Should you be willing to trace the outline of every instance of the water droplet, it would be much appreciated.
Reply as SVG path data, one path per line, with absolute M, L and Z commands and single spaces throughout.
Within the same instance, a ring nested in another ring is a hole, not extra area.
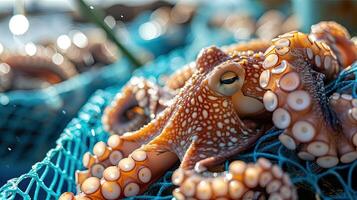
M 0 104 L 2 104 L 4 106 L 8 104 L 10 100 L 9 99 L 8 97 L 4 95 L 0 95 Z

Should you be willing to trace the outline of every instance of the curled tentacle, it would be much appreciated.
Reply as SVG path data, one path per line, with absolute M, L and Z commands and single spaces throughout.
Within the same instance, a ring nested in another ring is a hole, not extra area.
M 90 177 L 94 177 L 101 178 L 105 169 L 110 166 L 114 166 L 118 164 L 120 160 L 129 155 L 134 149 L 138 148 L 142 144 L 138 144 L 129 142 L 117 135 L 113 135 L 109 137 L 106 145 L 104 142 L 99 142 L 94 145 L 93 150 L 93 154 L 86 152 L 83 156 L 82 162 L 84 167 L 86 170 L 76 172 L 76 182 L 78 186 L 82 185 L 83 181 Z
M 281 170 L 279 166 L 273 165 L 267 160 L 261 157 L 256 164 L 251 163 L 247 164 L 242 161 L 235 161 L 230 164 L 228 172 L 217 176 L 207 175 L 209 176 L 200 175 L 191 170 L 177 169 L 172 176 L 172 182 L 180 188 L 174 190 L 173 195 L 177 200 L 181 200 L 189 198 L 193 198 L 202 200 L 217 199 L 282 199 L 297 199 L 296 191 L 288 175 Z
M 161 177 L 164 172 L 177 162 L 178 158 L 174 153 L 167 151 L 162 151 L 151 148 L 148 150 L 145 146 L 134 151 L 127 157 L 119 161 L 118 165 L 107 167 L 103 172 L 103 176 L 101 179 L 96 177 L 87 177 L 80 186 L 81 193 L 76 196 L 70 193 L 64 193 L 60 198 L 61 200 L 70 199 L 79 199 L 84 197 L 92 199 L 120 199 L 127 197 L 135 196 L 145 191 L 149 185 Z M 153 143 L 148 145 L 154 145 Z
M 136 130 L 143 126 L 156 117 L 156 115 L 169 105 L 169 101 L 173 96 L 173 92 L 163 89 L 151 82 L 142 78 L 134 78 L 123 88 L 122 92 L 118 93 L 112 102 L 105 110 L 102 119 L 104 129 L 112 134 L 118 134 L 120 135 L 124 133 Z
M 166 82 L 165 85 L 168 88 L 172 90 L 176 90 L 182 88 L 185 84 L 188 79 L 190 79 L 195 72 L 196 70 L 196 66 L 194 62 L 192 62 L 184 66 L 173 74 L 168 77 Z
M 273 46 L 267 50 L 265 59 L 263 66 L 266 70 L 261 73 L 260 80 L 260 85 L 269 90 L 264 95 L 263 100 L 266 110 L 273 112 L 272 121 L 277 128 L 285 130 L 283 134 L 279 136 L 280 141 L 289 149 L 298 149 L 298 155 L 301 159 L 308 160 L 315 160 L 321 167 L 328 168 L 337 165 L 339 161 L 338 147 L 339 129 L 335 114 L 329 109 L 328 100 L 324 93 L 324 74 L 328 77 L 334 77 L 338 72 L 338 66 L 336 60 L 326 44 L 316 41 L 312 42 L 306 35 L 298 32 L 293 32 L 281 36 L 273 41 Z
M 48 86 L 54 84 L 64 81 L 77 74 L 77 72 L 72 64 L 61 55 L 62 54 L 57 53 L 49 52 L 49 50 L 42 47 L 38 45 L 36 54 L 31 56 L 27 55 L 17 54 L 7 54 L 2 57 L 1 72 L 1 78 L 3 83 L 6 79 L 6 84 L 1 86 L 6 90 L 26 89 L 43 88 Z
M 93 150 L 93 155 L 89 152 L 85 153 L 83 157 L 83 163 L 85 170 L 76 172 L 76 181 L 78 186 L 82 185 L 84 180 L 90 177 L 102 178 L 104 171 L 107 167 L 114 166 L 119 163 L 122 159 L 126 157 L 136 149 L 140 148 L 142 145 L 146 144 L 158 135 L 162 131 L 157 127 L 162 127 L 167 121 L 172 113 L 172 109 L 168 108 L 157 116 L 155 120 L 144 126 L 138 130 L 133 132 L 128 132 L 122 136 L 116 135 L 110 136 L 106 144 L 103 142 L 99 142 L 94 145 Z
M 350 40 L 350 36 L 348 32 L 344 27 L 337 23 L 332 21 L 324 21 L 312 26 L 311 29 L 311 33 L 309 37 L 312 41 L 319 40 L 325 41 L 326 43 L 332 50 L 335 53 L 340 64 L 345 68 L 353 63 L 357 58 L 357 46 Z

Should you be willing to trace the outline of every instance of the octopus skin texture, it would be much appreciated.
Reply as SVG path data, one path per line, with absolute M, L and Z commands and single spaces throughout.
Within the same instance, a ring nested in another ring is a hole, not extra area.
M 195 62 L 191 62 L 175 72 L 169 77 L 165 83 L 165 87 L 162 88 L 151 82 L 142 78 L 135 77 L 127 83 L 120 93 L 118 93 L 110 105 L 105 110 L 102 119 L 104 129 L 112 134 L 116 134 L 121 135 L 126 132 L 134 131 L 146 124 L 171 103 L 171 99 L 177 94 L 178 90 L 184 86 L 186 82 L 196 71 L 196 66 Z M 253 40 L 246 43 L 241 43 L 228 46 L 223 48 L 223 50 L 232 56 L 242 56 L 251 55 L 255 52 L 263 52 L 270 46 L 270 42 L 262 40 Z M 256 79 L 252 81 L 258 81 Z
M 233 59 L 215 46 L 204 50 L 196 62 L 197 71 L 173 100 L 172 104 L 159 114 L 155 119 L 138 131 L 127 133 L 122 136 L 114 135 L 109 138 L 108 145 L 102 142 L 96 144 L 93 150 L 94 155 L 86 154 L 83 160 L 84 165 L 90 170 L 98 159 L 102 164 L 112 160 L 119 163 L 107 168 L 101 173 L 103 181 L 111 184 L 107 189 L 98 187 L 94 193 L 86 188 L 102 181 L 97 177 L 87 175 L 88 171 L 77 173 L 77 180 L 83 193 L 79 196 L 90 198 L 122 198 L 143 192 L 147 187 L 180 159 L 181 163 L 180 169 L 189 171 L 195 168 L 203 169 L 217 164 L 245 149 L 267 130 L 271 123 L 260 125 L 251 117 L 264 118 L 270 118 L 269 114 L 265 112 L 262 101 L 263 89 L 255 92 L 257 86 L 259 88 L 258 76 L 255 82 L 243 86 L 245 71 L 252 74 L 259 74 L 264 69 L 260 67 L 248 67 L 254 64 L 259 65 L 264 59 L 262 53 L 253 54 L 246 58 L 237 57 Z M 233 175 L 237 169 L 233 168 L 231 173 L 220 177 L 233 177 L 222 185 L 218 183 L 217 187 L 228 187 L 233 193 L 233 197 L 237 197 L 235 191 L 240 189 L 240 185 L 244 185 L 247 180 L 248 186 L 243 190 L 243 194 L 248 196 L 256 193 L 254 189 L 261 187 L 253 182 L 258 181 L 257 172 L 266 172 L 260 165 L 247 166 L 248 176 L 242 181 L 239 176 Z M 294 191 L 288 178 L 283 183 L 283 173 L 278 167 L 274 168 L 279 178 L 266 193 L 275 196 L 279 196 L 279 189 L 283 186 L 293 195 Z M 275 180 L 267 166 L 268 182 Z M 234 109 L 238 105 L 233 100 L 243 102 L 244 108 Z M 257 95 L 257 99 L 244 95 L 243 90 L 252 95 Z M 72 198 L 70 194 L 66 193 L 61 198 Z M 165 165 L 156 165 L 161 160 L 165 160 Z M 121 159 L 111 159 L 110 155 L 120 155 L 115 157 Z M 200 124 L 204 118 L 207 125 Z M 119 175 L 111 179 L 112 173 Z M 203 185 L 201 189 L 205 190 L 207 185 Z M 191 195 L 201 195 L 198 192 Z M 182 193 L 186 195 L 184 188 Z M 112 190 L 114 184 L 116 189 Z M 178 190 L 176 194 L 181 194 Z M 214 199 L 216 194 L 212 194 Z
M 249 54 L 263 52 L 271 45 L 270 41 L 268 41 L 257 39 L 252 40 L 247 42 L 243 42 L 222 47 L 222 50 L 228 54 L 232 56 L 235 56 L 240 55 L 244 56 L 244 54 Z M 176 90 L 182 88 L 188 79 L 190 79 L 193 74 L 194 74 L 196 70 L 196 66 L 195 62 L 191 62 L 175 72 L 168 78 L 164 86 L 172 90 Z
M 329 168 L 341 163 L 349 163 L 357 159 L 357 100 L 349 94 L 334 94 L 330 96 L 325 96 L 324 87 L 345 67 L 346 58 L 356 60 L 351 54 L 338 53 L 323 40 L 302 33 L 293 31 L 279 36 L 271 41 L 271 45 L 264 53 L 253 51 L 228 51 L 214 47 L 205 48 L 200 54 L 190 70 L 191 75 L 184 75 L 181 82 L 171 88 L 176 90 L 170 101 L 161 112 L 157 113 L 151 121 L 138 130 L 110 136 L 107 143 L 99 142 L 93 147 L 93 154 L 87 152 L 83 158 L 83 164 L 86 170 L 77 172 L 76 177 L 79 193 L 75 195 L 69 192 L 62 194 L 60 200 L 83 199 L 120 199 L 141 194 L 179 160 L 181 164 L 172 176 L 172 182 L 179 187 L 172 192 L 176 199 L 297 199 L 296 190 L 287 174 L 264 158 L 260 158 L 256 163 L 246 163 L 242 161 L 232 161 L 227 172 L 214 173 L 208 172 L 215 166 L 251 147 L 268 129 L 274 127 L 284 130 L 278 138 L 287 149 L 294 150 L 300 159 L 314 161 L 323 168 Z M 356 48 L 353 43 L 345 43 L 350 46 L 341 47 L 338 52 L 344 52 L 346 48 Z M 341 36 L 329 32 L 330 38 Z M 325 26 L 323 23 L 316 26 Z

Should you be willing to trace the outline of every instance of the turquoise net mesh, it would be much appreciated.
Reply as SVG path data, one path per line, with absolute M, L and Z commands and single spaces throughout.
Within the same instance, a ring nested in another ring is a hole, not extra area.
M 104 91 L 100 90 L 95 93 L 81 110 L 76 118 L 72 120 L 57 141 L 57 146 L 48 152 L 44 160 L 35 164 L 29 172 L 17 178 L 11 180 L 0 188 L 0 199 L 56 199 L 62 192 L 71 191 L 75 192 L 76 187 L 74 177 L 75 170 L 82 169 L 82 164 L 81 160 L 84 153 L 91 150 L 96 142 L 108 139 L 108 135 L 103 129 L 101 123 L 101 117 L 103 110 L 120 88 L 116 87 L 112 87 Z M 265 157 L 280 165 L 283 169 L 289 173 L 294 183 L 298 188 L 300 197 L 307 200 L 317 194 L 324 199 L 355 199 L 357 196 L 357 185 L 355 180 L 357 177 L 357 161 L 350 164 L 341 165 L 327 170 L 319 167 L 313 162 L 308 162 L 299 160 L 294 152 L 287 149 L 278 141 L 277 136 L 282 132 L 274 129 L 269 131 L 256 142 L 255 146 L 251 150 L 239 155 L 235 159 L 240 159 L 248 161 L 254 161 L 259 157 Z M 160 82 L 163 74 L 167 74 L 173 71 L 179 66 L 181 66 L 194 58 L 193 54 L 189 54 L 184 50 L 177 50 L 164 57 L 160 57 L 154 62 L 136 71 L 134 75 L 141 76 Z M 332 83 L 327 86 L 326 92 L 329 96 L 334 92 L 352 91 L 352 95 L 357 98 L 357 62 L 350 69 L 343 71 L 339 77 Z M 171 193 L 174 187 L 171 181 L 172 172 L 178 165 L 170 170 L 161 178 L 156 183 L 151 185 L 147 191 L 142 195 L 128 199 L 172 199 Z M 230 161 L 226 161 L 225 166 L 227 167 Z
M 126 82 L 130 77 L 130 71 L 129 64 L 124 59 L 117 63 L 98 70 L 87 72 L 55 86 L 41 90 L 29 91 L 14 91 L 6 93 L 0 93 L 0 171 L 0 182 L 21 174 L 27 171 L 35 161 L 41 160 L 49 149 L 55 146 L 55 141 L 63 130 L 68 122 L 75 116 L 82 105 L 87 101 L 90 96 L 96 89 L 106 87 L 115 83 L 122 84 Z

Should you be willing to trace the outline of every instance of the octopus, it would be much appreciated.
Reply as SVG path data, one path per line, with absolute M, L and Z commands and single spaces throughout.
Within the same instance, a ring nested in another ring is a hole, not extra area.
M 265 158 L 259 158 L 256 163 L 247 163 L 243 161 L 232 161 L 227 171 L 215 171 L 220 164 L 250 148 L 269 129 L 274 127 L 283 130 L 278 139 L 287 149 L 294 150 L 300 159 L 313 161 L 322 168 L 330 168 L 341 163 L 351 163 L 357 159 L 357 100 L 349 93 L 335 93 L 330 96 L 325 95 L 325 85 L 334 80 L 339 73 L 357 59 L 357 48 L 350 39 L 347 31 L 339 24 L 332 22 L 322 22 L 313 26 L 311 34 L 294 31 L 279 36 L 268 43 L 255 41 L 255 46 L 249 43 L 220 48 L 213 46 L 203 49 L 194 63 L 189 64 L 170 78 L 164 87 L 160 88 L 151 82 L 137 79 L 129 83 L 113 101 L 104 112 L 103 123 L 107 130 L 113 134 L 106 142 L 100 141 L 93 146 L 93 153 L 87 152 L 83 157 L 84 171 L 77 171 L 76 176 L 79 191 L 77 195 L 67 191 L 61 195 L 60 200 L 87 199 L 121 199 L 141 194 L 166 171 L 180 162 L 178 169 L 172 174 L 172 181 L 177 187 L 173 192 L 175 199 L 297 199 L 296 187 L 292 183 L 288 174 Z M 134 127 L 143 124 L 142 128 Z
M 8 52 L 3 55 L 0 55 L 0 92 L 6 92 L 12 90 L 21 90 L 45 88 L 55 84 L 59 83 L 77 75 L 77 71 L 74 66 L 69 60 L 65 59 L 62 55 L 40 45 L 36 45 L 36 52 L 32 55 L 24 54 L 20 52 Z

